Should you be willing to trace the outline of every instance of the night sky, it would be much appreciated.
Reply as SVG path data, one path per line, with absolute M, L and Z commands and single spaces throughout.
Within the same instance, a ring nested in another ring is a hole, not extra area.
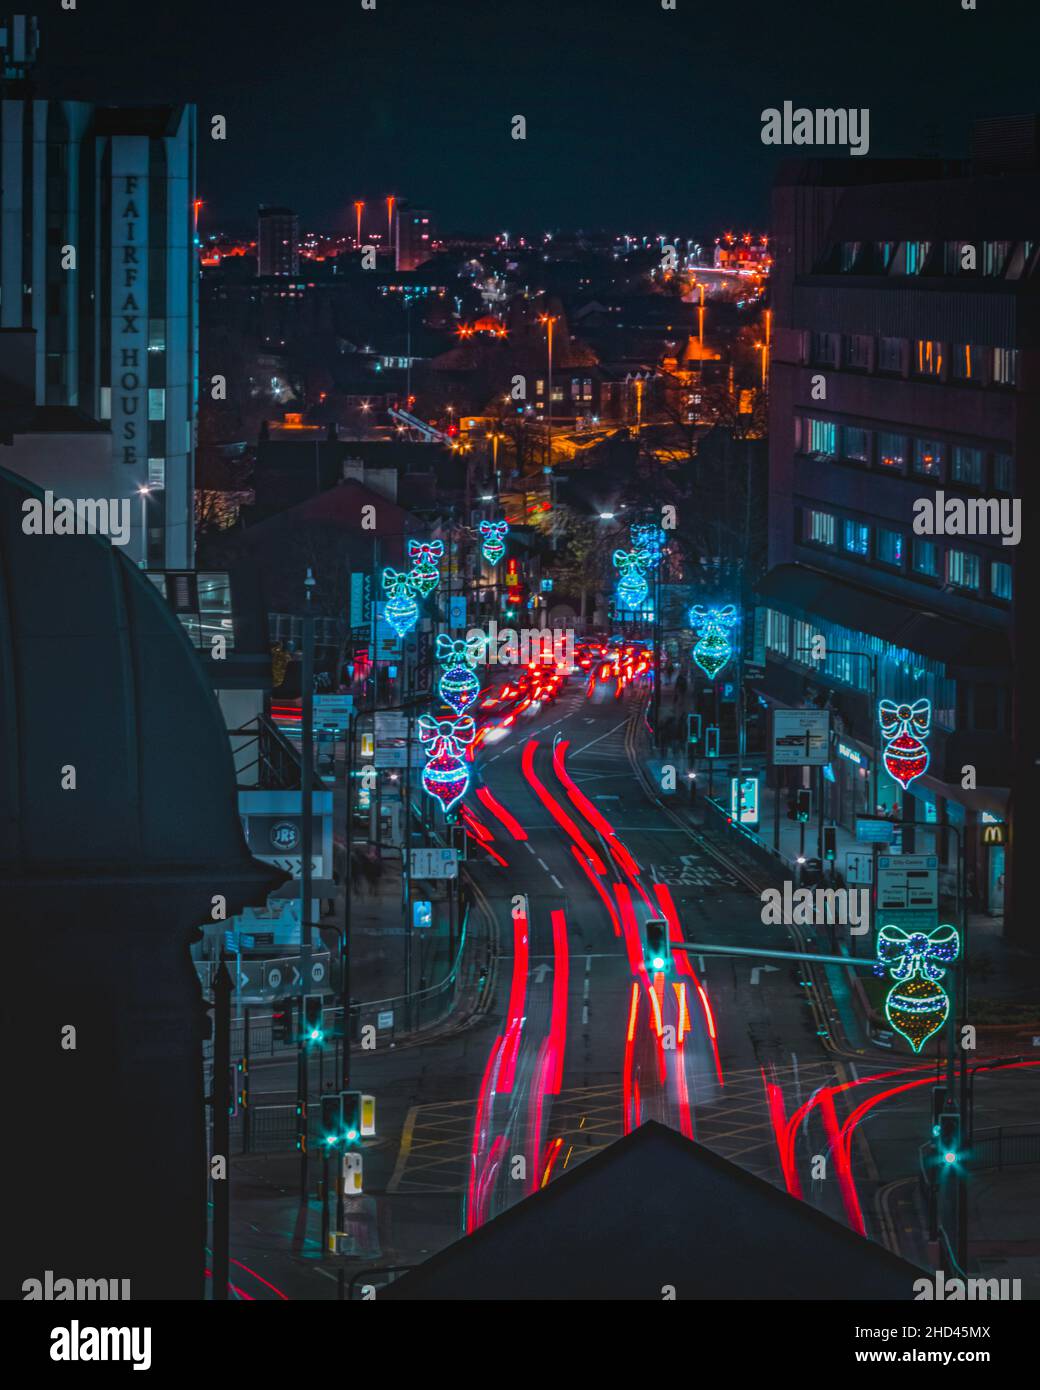
M 891 0 L 853 5 L 826 0 L 677 1 L 677 12 L 665 12 L 657 0 L 379 0 L 375 13 L 361 10 L 360 0 L 80 0 L 74 13 L 49 0 L 35 8 L 42 24 L 42 73 L 48 93 L 113 101 L 196 101 L 200 117 L 200 194 L 206 201 L 202 230 L 249 229 L 258 203 L 286 203 L 299 211 L 305 229 L 348 230 L 355 196 L 374 202 L 389 192 L 435 210 L 440 229 L 527 231 L 556 227 L 699 235 L 766 225 L 770 173 L 787 151 L 762 146 L 760 110 L 789 100 L 808 106 L 869 107 L 871 155 L 963 154 L 973 118 L 1040 108 L 1036 68 L 1038 8 L 1006 0 L 978 0 L 978 12 L 963 12 L 959 0 Z M 209 115 L 226 115 L 230 138 L 222 145 L 209 139 Z M 519 112 L 528 119 L 526 143 L 510 139 L 510 119 Z

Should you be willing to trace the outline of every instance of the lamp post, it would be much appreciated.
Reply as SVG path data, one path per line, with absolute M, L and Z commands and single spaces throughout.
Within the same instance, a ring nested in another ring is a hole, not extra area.
M 547 327 L 547 385 L 548 389 L 546 407 L 547 442 L 546 465 L 549 470 L 551 479 L 552 459 L 552 420 L 553 398 L 553 331 L 555 323 L 559 320 L 559 315 L 552 315 L 546 312 L 540 315 L 538 321 Z
M 361 243 L 362 213 L 365 205 L 363 201 L 357 200 L 354 204 L 356 219 L 356 230 L 355 249 L 360 249 Z

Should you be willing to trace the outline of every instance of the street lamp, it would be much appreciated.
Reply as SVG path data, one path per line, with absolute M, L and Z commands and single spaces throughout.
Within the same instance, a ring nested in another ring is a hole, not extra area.
M 546 418 L 547 428 L 547 466 L 551 471 L 552 463 L 552 420 L 553 398 L 553 329 L 560 316 L 547 313 L 539 315 L 538 322 L 545 325 L 547 329 L 547 362 L 548 366 L 547 379 L 548 388 Z

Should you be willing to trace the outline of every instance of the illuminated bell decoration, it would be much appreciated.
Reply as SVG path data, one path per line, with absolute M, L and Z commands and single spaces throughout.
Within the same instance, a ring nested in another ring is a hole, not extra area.
M 411 579 L 409 575 L 387 568 L 383 573 L 382 583 L 389 595 L 385 608 L 385 617 L 397 634 L 400 639 L 414 627 L 419 615 L 418 606 L 413 596 Z
M 929 734 L 931 715 L 931 702 L 925 698 L 912 704 L 882 700 L 879 705 L 879 719 L 882 735 L 888 741 L 884 753 L 884 761 L 887 771 L 905 789 L 909 783 L 926 771 L 930 761 L 930 752 L 922 740 Z
M 504 538 L 509 528 L 508 521 L 491 522 L 487 521 L 482 521 L 479 526 L 479 532 L 483 538 L 482 553 L 485 560 L 492 565 L 497 565 L 505 553 Z
M 438 562 L 444 555 L 444 541 L 437 540 L 425 542 L 411 539 L 408 544 L 408 555 L 414 565 L 409 577 L 413 589 L 422 597 L 426 597 L 436 589 L 440 581 Z
M 647 560 L 644 554 L 636 550 L 628 552 L 618 550 L 614 552 L 613 560 L 620 573 L 617 589 L 618 606 L 623 609 L 642 610 L 649 591 L 645 575 Z
M 696 604 L 690 611 L 691 626 L 701 631 L 701 636 L 693 649 L 693 658 L 702 671 L 712 680 L 725 667 L 732 655 L 732 646 L 725 632 L 739 621 L 737 611 L 734 605 L 708 609 Z
M 469 640 L 453 639 L 443 633 L 438 636 L 436 646 L 436 657 L 447 666 L 437 686 L 442 700 L 460 716 L 472 704 L 480 690 L 480 683 L 472 668 L 483 654 L 485 638 L 474 638 Z
M 474 721 L 467 716 L 454 720 L 436 720 L 429 716 L 423 716 L 418 723 L 419 735 L 424 745 L 428 761 L 422 772 L 422 782 L 426 791 L 439 802 L 449 820 L 454 819 L 449 813 L 466 792 L 469 784 L 469 772 L 463 759 L 463 749 L 474 741 L 475 731 Z
M 892 1028 L 907 1040 L 915 1054 L 919 1054 L 927 1041 L 943 1027 L 950 1013 L 949 996 L 940 983 L 947 965 L 957 958 L 960 944 L 959 935 L 953 925 L 943 924 L 930 933 L 918 932 L 909 933 L 898 927 L 886 925 L 879 930 L 877 944 L 878 963 L 874 966 L 875 974 L 882 975 L 887 970 L 894 982 L 885 1002 L 885 1014 Z

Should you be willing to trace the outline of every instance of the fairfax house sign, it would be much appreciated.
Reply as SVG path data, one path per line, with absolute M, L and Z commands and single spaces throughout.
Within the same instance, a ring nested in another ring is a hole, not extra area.
M 111 347 L 112 430 L 115 456 L 124 465 L 141 469 L 147 464 L 148 219 L 148 139 L 129 136 L 112 142 L 112 290 Z

